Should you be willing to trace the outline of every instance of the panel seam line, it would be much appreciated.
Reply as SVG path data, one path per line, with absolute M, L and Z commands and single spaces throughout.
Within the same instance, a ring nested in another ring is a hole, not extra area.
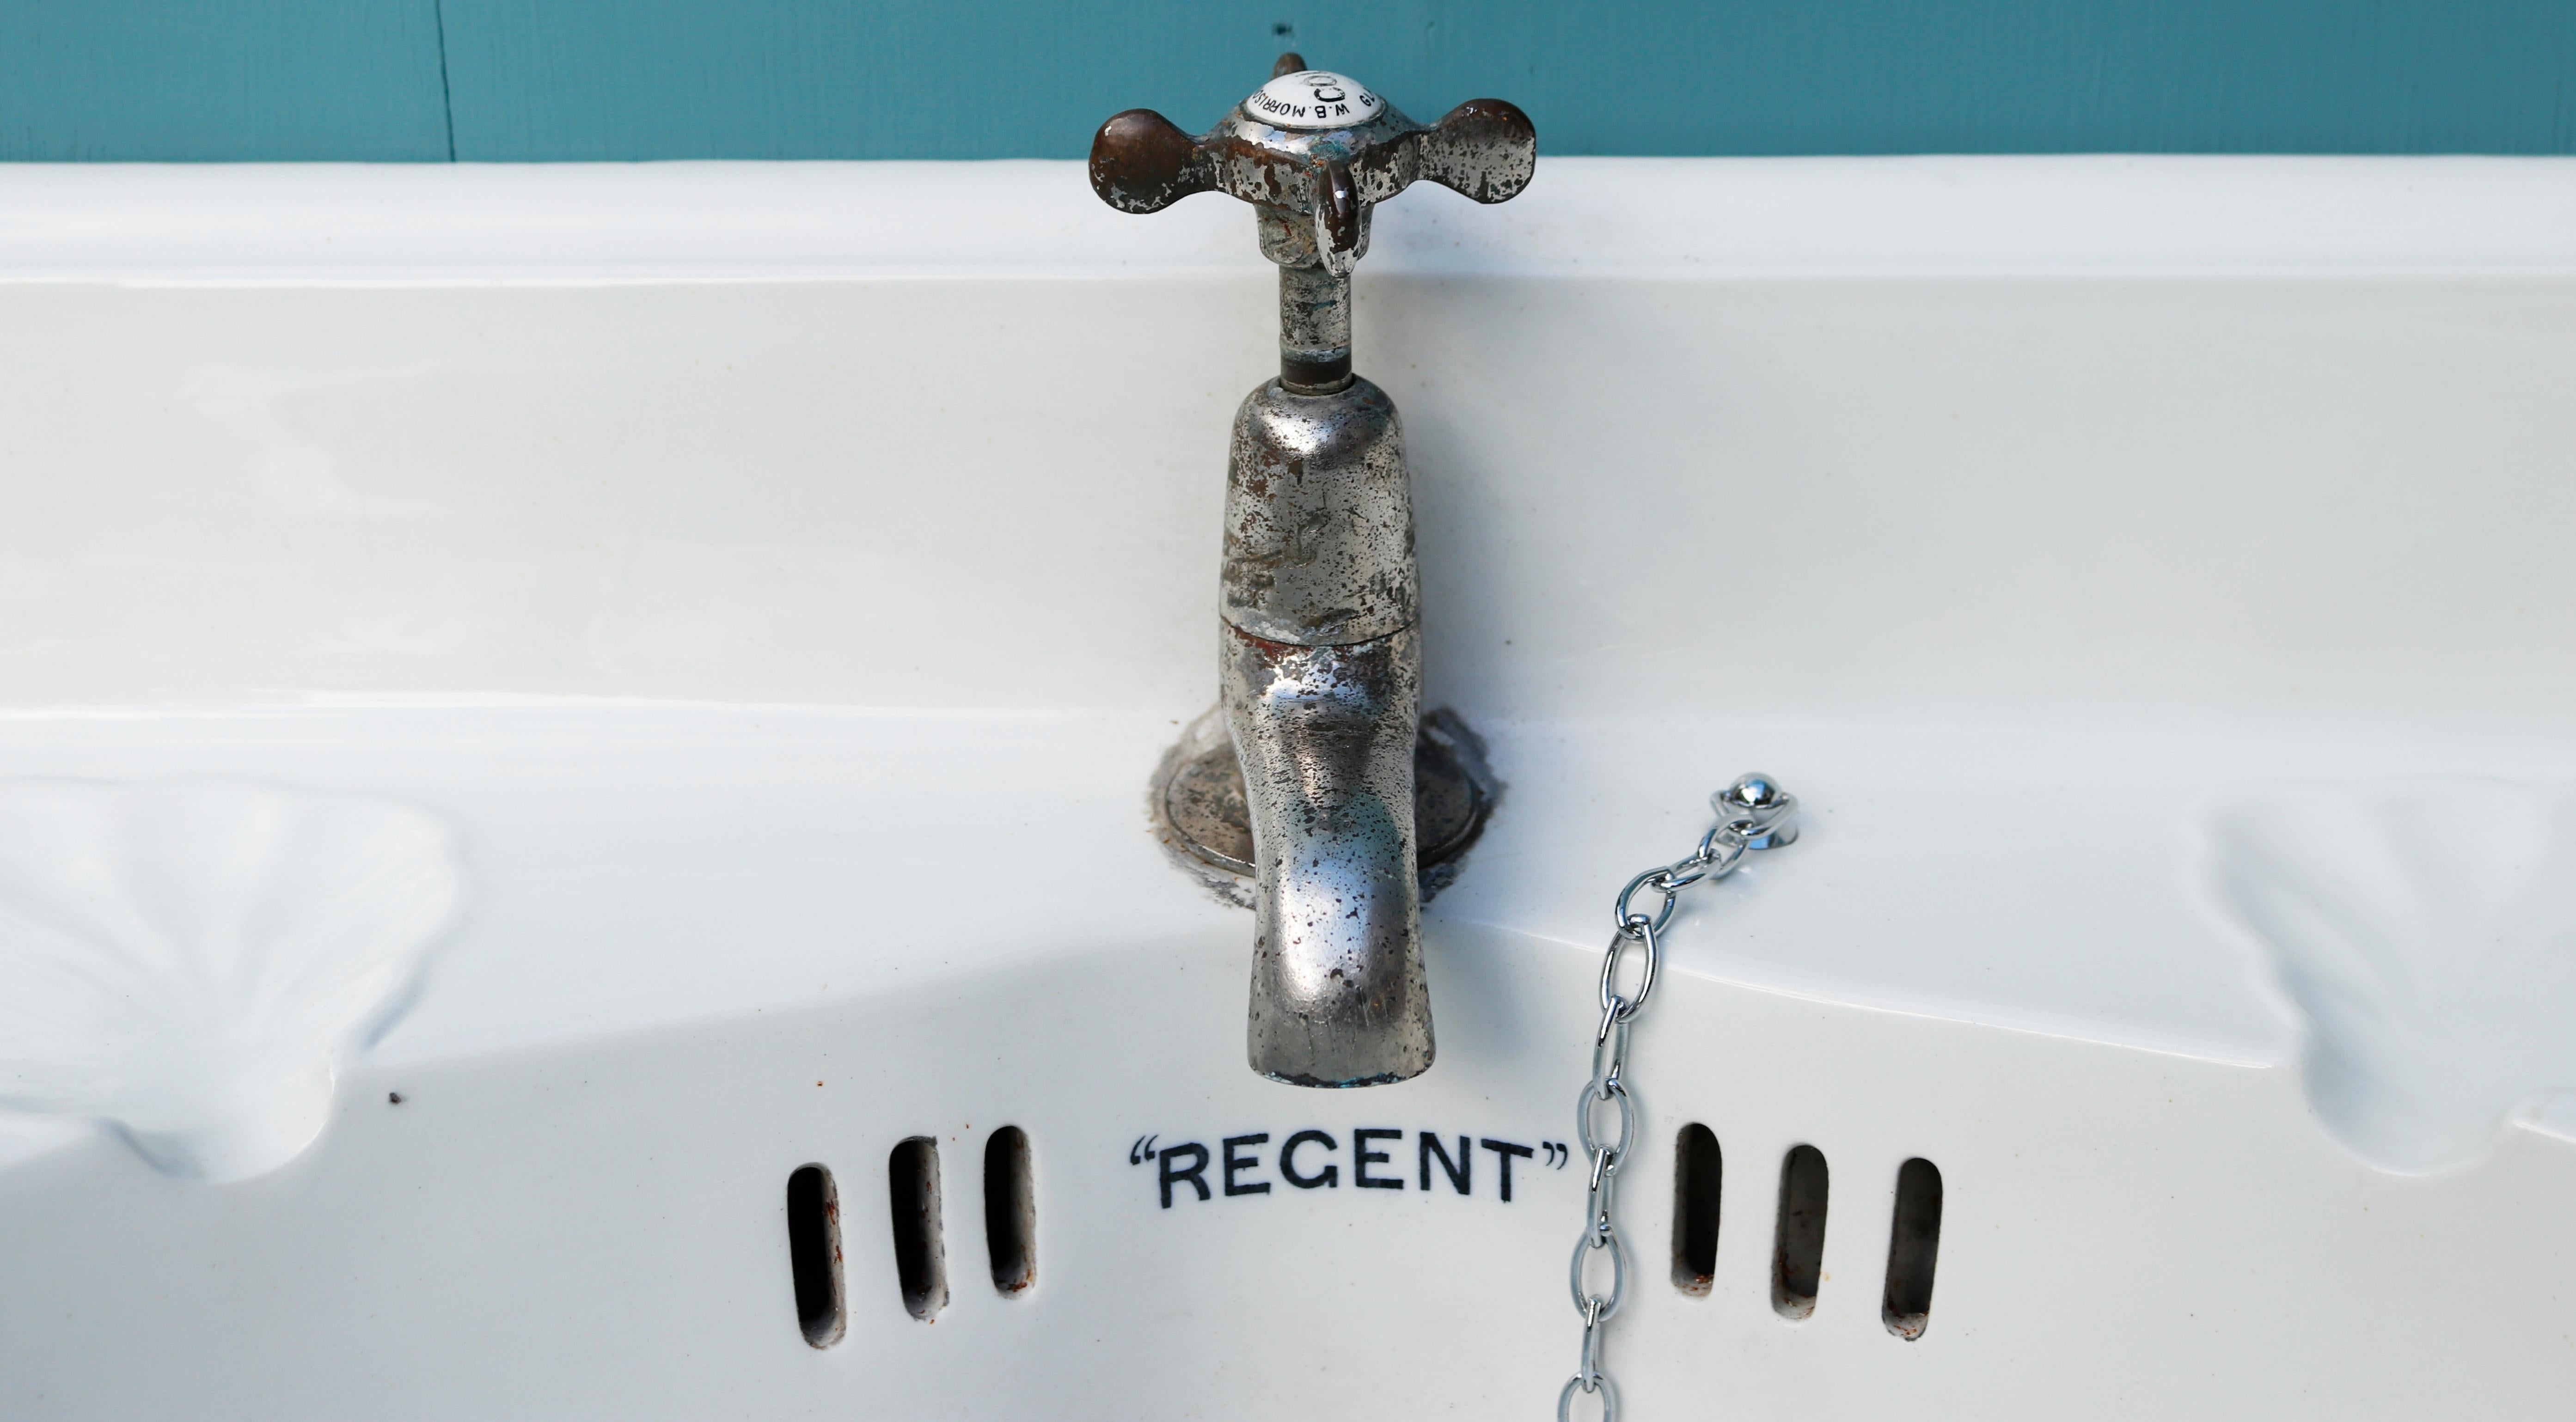
M 445 128 L 447 159 L 452 165 L 456 160 L 453 103 L 444 20 L 444 0 L 432 0 L 442 94 L 442 110 Z

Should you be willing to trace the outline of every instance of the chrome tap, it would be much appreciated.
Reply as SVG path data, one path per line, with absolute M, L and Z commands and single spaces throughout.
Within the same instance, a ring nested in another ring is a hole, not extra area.
M 1231 433 L 1220 603 L 1220 684 L 1250 827 L 1256 932 L 1248 1040 L 1251 1067 L 1274 1080 L 1317 1087 L 1363 1086 L 1412 1078 L 1430 1067 L 1435 1047 L 1419 935 L 1414 757 L 1420 726 L 1417 568 L 1409 484 L 1396 409 L 1384 391 L 1352 373 L 1350 274 L 1367 248 L 1371 207 L 1423 179 L 1491 204 L 1526 188 L 1535 167 L 1535 130 L 1515 105 L 1489 99 L 1466 102 L 1429 127 L 1412 122 L 1364 86 L 1287 54 L 1267 83 L 1197 139 L 1148 109 L 1110 118 L 1094 139 L 1089 174 L 1100 198 L 1123 213 L 1153 213 L 1194 192 L 1221 191 L 1253 204 L 1260 250 L 1279 267 L 1281 373 L 1245 398 Z

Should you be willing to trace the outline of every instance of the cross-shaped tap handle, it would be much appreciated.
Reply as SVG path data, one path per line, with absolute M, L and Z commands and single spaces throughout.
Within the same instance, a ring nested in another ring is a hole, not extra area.
M 1150 214 L 1196 192 L 1222 191 L 1257 206 L 1263 254 L 1284 267 L 1318 267 L 1345 277 L 1367 249 L 1369 209 L 1419 180 L 1433 181 L 1485 204 L 1506 201 L 1525 189 L 1535 169 L 1536 139 L 1532 123 L 1515 105 L 1495 98 L 1462 103 L 1430 127 L 1412 122 L 1374 92 L 1343 75 L 1307 68 L 1300 55 L 1282 54 L 1271 80 L 1195 139 L 1151 109 L 1132 109 L 1113 116 L 1097 132 L 1089 159 L 1092 184 L 1103 201 L 1125 213 Z

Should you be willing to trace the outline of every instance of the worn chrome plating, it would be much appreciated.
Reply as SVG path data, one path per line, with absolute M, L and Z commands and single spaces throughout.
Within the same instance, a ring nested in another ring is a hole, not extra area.
M 1354 378 L 1343 391 L 1325 396 L 1299 396 L 1274 380 L 1247 396 L 1236 417 L 1230 451 L 1220 593 L 1225 621 L 1255 637 L 1316 647 L 1381 639 L 1413 626 L 1418 617 L 1418 577 L 1410 489 L 1397 413 L 1391 399 L 1367 380 Z
M 1113 116 L 1095 138 L 1090 171 L 1097 194 L 1122 212 L 1149 213 L 1196 192 L 1221 191 L 1254 204 L 1260 248 L 1280 269 L 1280 376 L 1250 393 L 1237 412 L 1230 448 L 1220 600 L 1221 699 L 1242 778 L 1252 858 L 1256 935 L 1248 1031 L 1250 1065 L 1273 1080 L 1346 1088 L 1407 1079 L 1429 1068 L 1435 1049 L 1420 941 L 1415 755 L 1420 726 L 1417 568 L 1409 480 L 1394 402 L 1351 369 L 1351 272 L 1367 248 L 1369 208 L 1419 179 L 1440 182 L 1485 203 L 1517 195 L 1535 170 L 1535 132 L 1517 108 L 1497 100 L 1471 101 L 1427 128 L 1386 105 L 1353 127 L 1292 131 L 1253 118 L 1249 100 L 1196 140 L 1145 109 Z M 1302 57 L 1285 55 L 1273 77 L 1306 71 Z
M 1229 724 L 1244 774 L 1255 851 L 1256 935 L 1248 1033 L 1250 1061 L 1265 1076 L 1299 1085 L 1342 1087 L 1401 1081 L 1427 1070 L 1433 1058 L 1432 1024 L 1420 945 L 1413 767 L 1418 711 L 1418 638 L 1411 627 L 1370 641 L 1319 647 L 1266 641 L 1228 626 L 1223 682 Z

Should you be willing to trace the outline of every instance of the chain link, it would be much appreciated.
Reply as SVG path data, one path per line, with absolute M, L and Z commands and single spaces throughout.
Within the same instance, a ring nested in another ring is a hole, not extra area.
M 1601 1326 L 1619 1311 L 1628 1278 L 1628 1252 L 1616 1226 L 1614 1203 L 1618 1172 L 1636 1136 L 1637 1113 L 1624 1077 L 1631 1025 L 1654 991 L 1662 950 L 1662 934 L 1672 921 L 1680 890 L 1705 879 L 1720 879 L 1739 867 L 1747 850 L 1773 848 L 1794 841 L 1795 799 L 1763 775 L 1746 775 L 1711 798 L 1719 819 L 1686 858 L 1639 874 L 1622 889 L 1613 907 L 1614 932 L 1601 967 L 1598 995 L 1602 1013 L 1592 1054 L 1592 1074 L 1577 1102 L 1578 1137 L 1590 1156 L 1586 1225 L 1570 1257 L 1568 1280 L 1573 1306 L 1583 1322 L 1578 1369 L 1561 1390 L 1557 1405 L 1557 1422 L 1570 1422 L 1577 1393 L 1597 1398 L 1602 1422 L 1614 1422 L 1620 1413 L 1617 1388 L 1601 1361 Z M 1637 910 L 1633 901 L 1641 890 L 1653 890 L 1662 900 L 1652 913 Z M 1623 967 L 1640 949 L 1632 996 L 1622 990 Z M 1616 1140 L 1602 1138 L 1603 1107 L 1616 1105 Z M 1606 1254 L 1607 1293 L 1594 1286 Z

